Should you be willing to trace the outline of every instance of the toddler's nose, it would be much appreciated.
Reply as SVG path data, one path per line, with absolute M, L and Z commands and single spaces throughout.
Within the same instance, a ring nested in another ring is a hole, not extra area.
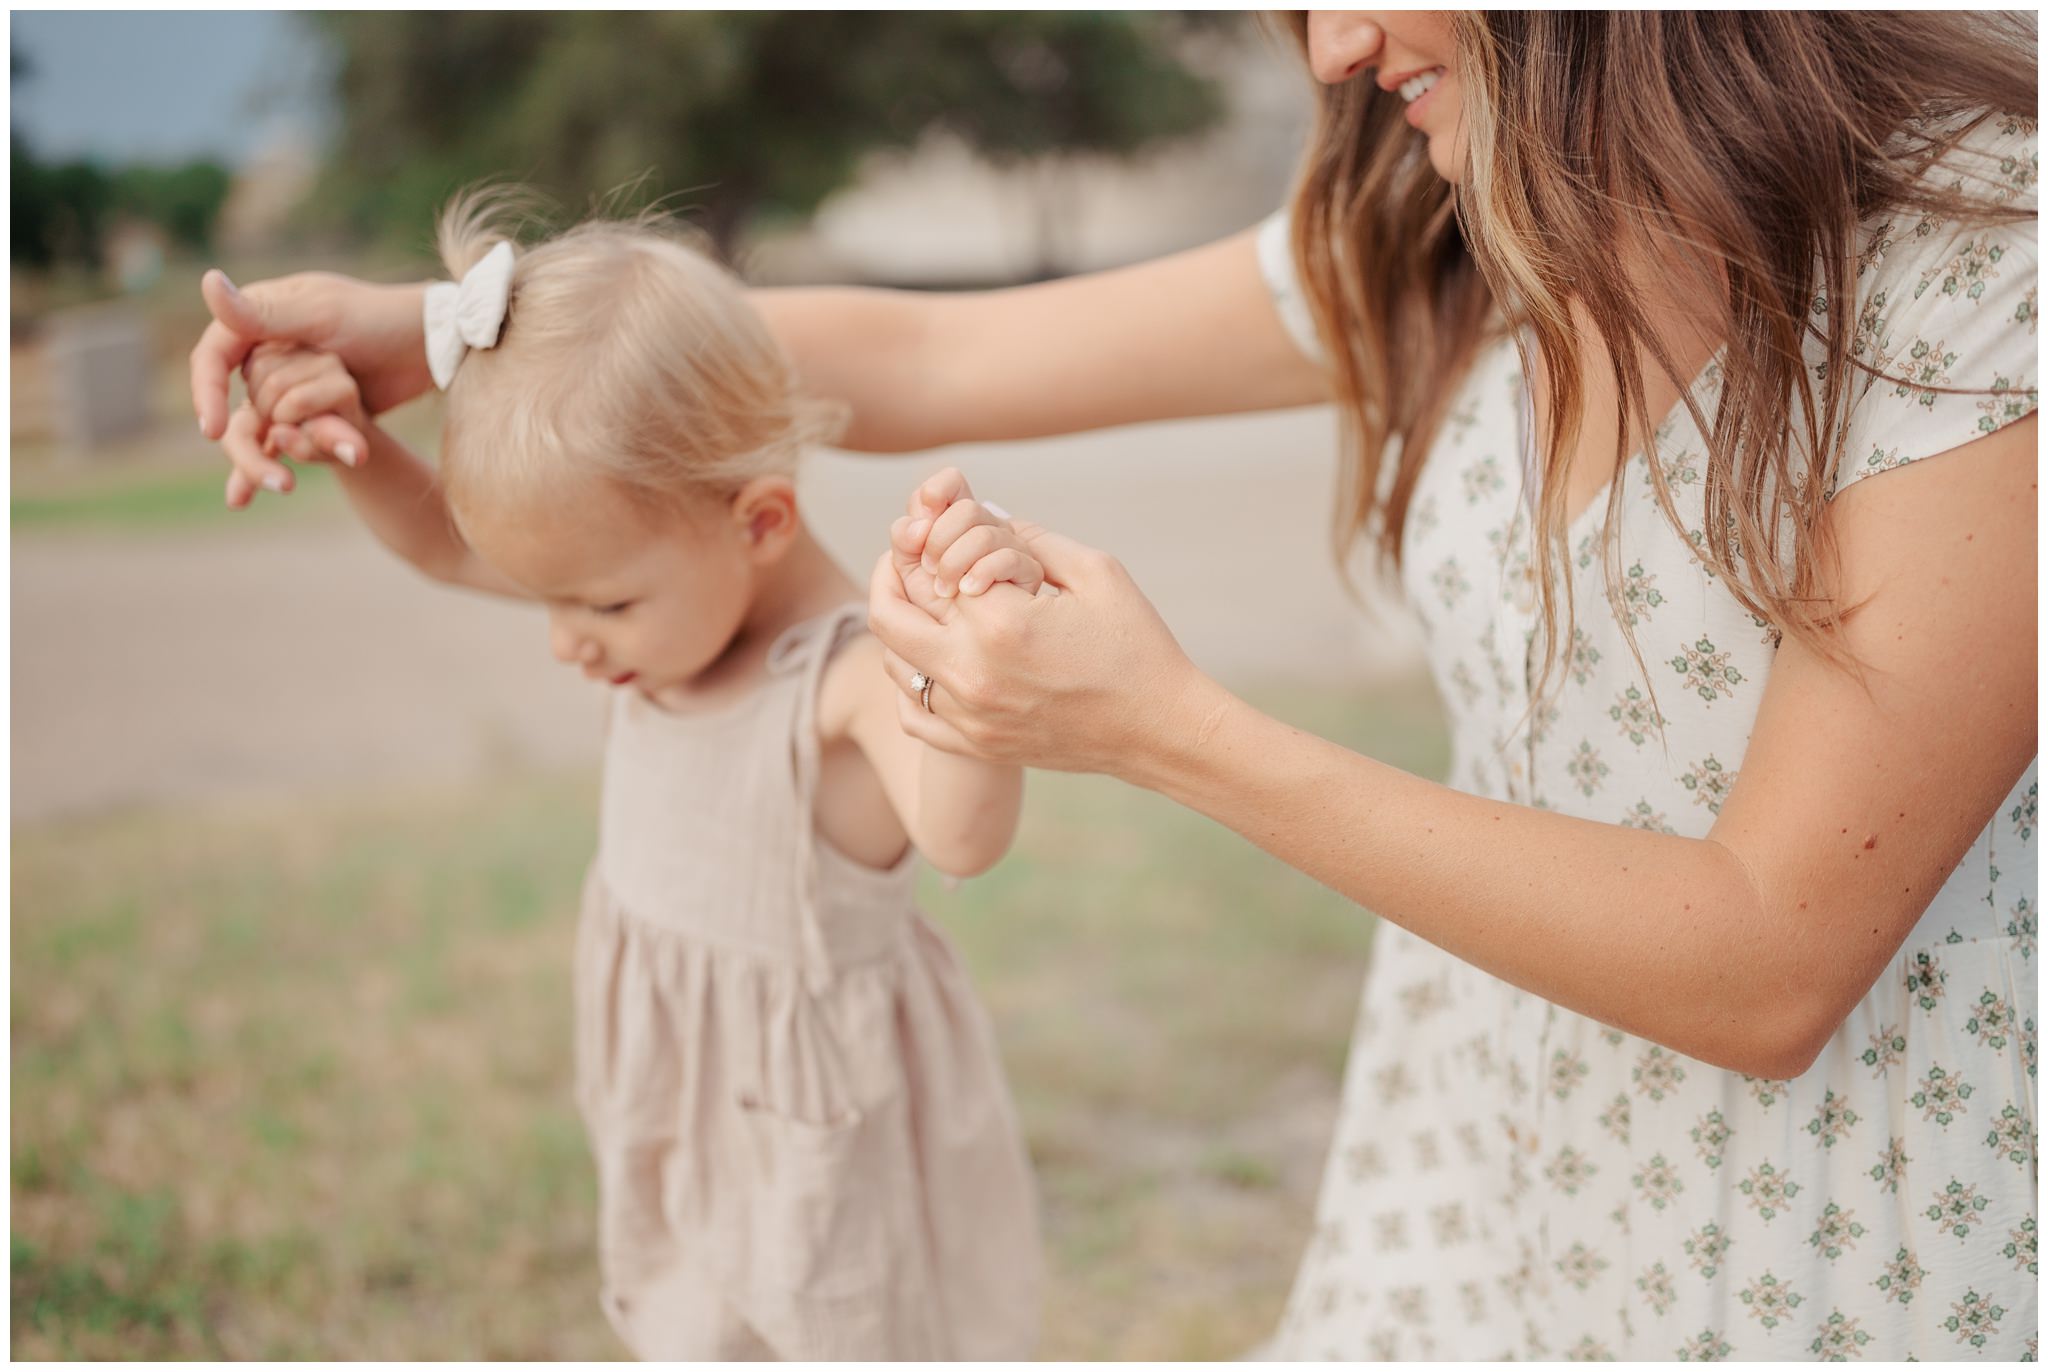
M 551 624 L 549 632 L 551 654 L 560 662 L 566 665 L 587 665 L 595 661 L 597 644 L 559 624 Z

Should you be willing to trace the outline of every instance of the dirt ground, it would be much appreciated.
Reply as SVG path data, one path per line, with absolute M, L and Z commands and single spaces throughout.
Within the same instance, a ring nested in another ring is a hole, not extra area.
M 455 781 L 596 760 L 597 718 L 593 690 L 548 657 L 539 613 L 528 607 L 429 585 L 382 552 L 335 504 L 334 516 L 238 526 L 232 518 L 144 531 L 22 529 L 13 537 L 13 818 L 18 823 L 127 807 L 344 787 Z M 1235 685 L 1279 680 L 1358 681 L 1413 676 L 1419 661 L 1414 631 L 1398 611 L 1374 616 L 1349 600 L 1326 549 L 1335 454 L 1330 414 L 1300 410 L 889 460 L 819 454 L 804 474 L 804 511 L 821 538 L 857 574 L 870 563 L 908 492 L 925 473 L 956 461 L 992 500 L 1121 556 L 1199 664 Z M 195 436 L 190 453 L 195 469 L 219 461 Z

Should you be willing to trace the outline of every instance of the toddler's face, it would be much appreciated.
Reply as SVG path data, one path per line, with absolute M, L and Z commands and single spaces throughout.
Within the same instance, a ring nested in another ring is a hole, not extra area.
M 558 660 L 581 669 L 586 677 L 654 692 L 690 681 L 716 660 L 737 633 L 752 598 L 753 570 L 743 531 L 709 502 L 688 514 L 657 514 L 641 508 L 608 487 L 543 513 L 516 518 L 490 513 L 462 520 L 463 532 L 477 555 L 543 603 L 548 612 L 551 649 Z

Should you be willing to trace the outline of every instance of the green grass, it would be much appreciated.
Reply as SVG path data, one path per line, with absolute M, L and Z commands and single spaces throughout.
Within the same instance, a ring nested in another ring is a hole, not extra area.
M 184 353 L 207 317 L 200 308 L 197 323 L 180 314 L 175 325 L 156 320 L 159 329 L 185 340 L 176 358 L 159 358 L 152 376 L 149 428 L 90 453 L 70 451 L 49 432 L 16 430 L 10 454 L 10 523 L 15 531 L 38 532 L 90 526 L 123 530 L 188 529 L 214 522 L 246 523 L 335 514 L 346 505 L 333 472 L 322 465 L 295 467 L 297 488 L 284 498 L 263 492 L 242 512 L 225 508 L 223 487 L 230 467 L 218 446 L 195 432 Z M 437 450 L 439 422 L 438 399 L 426 398 L 382 417 L 390 433 L 429 458 Z M 43 384 L 33 368 L 16 371 L 16 391 Z
M 324 509 L 335 505 L 333 482 L 301 475 L 301 488 L 284 501 L 260 500 L 238 516 L 224 507 L 223 490 L 225 463 L 189 474 L 137 478 L 44 495 L 15 497 L 11 503 L 11 525 L 18 530 L 91 525 L 127 528 L 180 525 L 237 517 L 244 521 L 279 518 L 317 504 Z
M 595 1306 L 593 1180 L 570 1096 L 568 980 L 576 889 L 594 837 L 594 780 L 578 776 L 256 809 L 143 814 L 15 831 L 13 851 L 12 1352 L 17 1358 L 590 1358 L 622 1355 Z M 1043 1353 L 1062 1358 L 1234 1357 L 1271 1331 L 1303 1243 L 1370 933 L 1370 918 L 1211 823 L 1115 782 L 1054 775 L 1034 778 L 1017 848 L 999 869 L 954 891 L 928 879 L 925 906 L 959 944 L 995 1019 L 1041 1181 L 1051 1273 Z M 1284 718 L 1432 775 L 1446 756 L 1434 703 L 1413 689 L 1370 702 L 1330 692 L 1263 692 L 1254 697 Z

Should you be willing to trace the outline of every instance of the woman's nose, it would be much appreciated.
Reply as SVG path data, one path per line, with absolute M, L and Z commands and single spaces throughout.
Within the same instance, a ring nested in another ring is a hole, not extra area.
M 1361 12 L 1335 11 L 1311 11 L 1308 16 L 1307 38 L 1310 64 L 1314 76 L 1322 83 L 1336 85 L 1353 78 L 1375 59 L 1382 45 L 1383 31 L 1378 23 Z

